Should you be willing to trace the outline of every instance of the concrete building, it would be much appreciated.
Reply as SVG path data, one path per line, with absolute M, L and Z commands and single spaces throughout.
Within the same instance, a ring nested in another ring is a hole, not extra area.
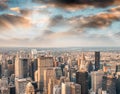
M 76 83 L 81 85 L 81 94 L 88 94 L 88 72 L 84 71 L 86 70 L 81 70 L 77 72 L 76 73 Z
M 53 67 L 53 57 L 49 57 L 41 56 L 43 57 L 39 57 L 38 60 L 38 88 L 41 90 L 43 90 L 44 86 L 44 70 L 50 67 Z
M 96 93 L 98 93 L 98 89 L 101 88 L 102 88 L 102 81 L 104 74 L 105 73 L 101 70 L 97 70 L 99 71 L 95 71 L 91 72 L 91 83 L 92 91 Z
M 51 94 L 61 94 L 61 87 L 59 85 L 55 85 L 53 88 L 53 93 Z
M 28 82 L 27 86 L 26 84 L 25 94 L 35 94 L 35 90 L 34 87 L 31 82 Z
M 108 76 L 103 76 L 102 86 L 102 90 L 105 91 L 107 91 L 108 94 L 116 94 L 116 78 L 112 75 L 106 75 Z
M 16 94 L 25 94 L 26 88 L 26 86 L 28 83 L 29 82 L 32 80 L 28 78 L 18 79 L 17 77 L 15 80 L 16 92 Z
M 23 53 L 21 54 L 22 53 L 18 54 L 17 55 L 15 61 L 15 77 L 18 78 L 27 78 L 29 75 L 29 64 L 31 61 L 28 55 L 27 55 Z
M 62 83 L 62 89 L 61 87 L 62 91 L 61 89 L 61 94 L 81 94 L 81 86 L 78 84 L 76 84 L 72 82 L 64 82 L 66 83 Z
M 96 71 L 100 69 L 100 52 L 95 52 L 95 69 Z

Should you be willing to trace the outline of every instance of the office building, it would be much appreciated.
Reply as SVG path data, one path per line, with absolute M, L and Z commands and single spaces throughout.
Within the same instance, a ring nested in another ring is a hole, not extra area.
M 22 79 L 16 78 L 15 81 L 16 93 L 17 94 L 25 94 L 26 88 L 26 86 L 28 83 L 29 82 L 32 80 L 28 78 L 24 78 Z
M 77 72 L 76 73 L 76 83 L 81 85 L 81 94 L 88 94 L 88 72 L 84 71 L 86 70 L 81 70 Z
M 55 85 L 53 88 L 53 93 L 51 94 L 62 94 L 61 91 L 61 87 L 59 85 Z
M 92 91 L 96 93 L 98 93 L 98 89 L 101 88 L 102 88 L 102 79 L 104 75 L 104 72 L 101 70 L 97 70 L 99 71 L 95 71 L 91 72 L 91 83 Z
M 43 57 L 39 57 L 38 60 L 38 88 L 41 90 L 43 90 L 44 86 L 44 70 L 50 67 L 53 67 L 53 57 L 49 57 L 41 56 Z
M 112 75 L 106 75 L 108 76 L 103 76 L 102 86 L 102 90 L 105 91 L 107 91 L 108 94 L 116 94 L 116 78 Z
M 100 68 L 100 52 L 95 52 L 95 71 L 99 70 Z
M 35 94 L 35 90 L 34 87 L 31 82 L 28 82 L 26 86 L 25 93 L 26 94 Z
M 15 77 L 18 78 L 27 78 L 29 75 L 29 64 L 31 61 L 29 58 L 29 56 L 24 54 L 20 54 L 20 56 L 17 54 L 15 62 Z
M 76 84 L 72 82 L 64 82 L 66 83 L 62 83 L 62 89 L 61 87 L 62 91 L 61 89 L 61 94 L 81 94 L 81 86 L 78 84 Z

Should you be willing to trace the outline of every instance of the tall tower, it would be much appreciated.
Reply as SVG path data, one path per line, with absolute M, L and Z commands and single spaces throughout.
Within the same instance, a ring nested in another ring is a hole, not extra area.
M 20 55 L 17 54 L 15 61 L 15 77 L 18 78 L 27 78 L 29 74 L 29 66 L 30 60 L 28 55 L 22 54 L 24 55 L 20 54 Z
M 39 57 L 38 60 L 38 88 L 41 90 L 43 90 L 44 84 L 44 70 L 50 67 L 53 67 L 53 57 L 47 57 L 43 56 L 45 57 Z
M 84 70 L 79 70 L 81 71 L 76 72 L 76 83 L 81 85 L 81 94 L 88 94 L 88 72 Z
M 81 59 L 80 63 L 79 70 L 84 70 L 82 69 L 86 70 L 86 61 L 84 53 L 82 53 Z
M 95 52 L 95 71 L 99 70 L 100 68 L 100 52 Z
M 93 90 L 96 94 L 97 93 L 99 88 L 102 88 L 102 80 L 104 73 L 102 70 L 97 70 L 99 71 L 95 71 L 91 72 L 91 86 L 92 84 L 91 88 L 92 86 L 92 92 Z

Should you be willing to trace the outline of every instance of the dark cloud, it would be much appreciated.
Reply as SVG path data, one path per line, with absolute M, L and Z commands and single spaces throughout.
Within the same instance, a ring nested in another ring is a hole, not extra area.
M 62 15 L 57 15 L 53 17 L 50 19 L 50 24 L 48 25 L 53 26 L 60 23 L 64 21 L 64 19 Z
M 12 15 L 6 14 L 2 15 L 0 15 L 0 28 L 9 29 L 15 28 L 17 26 L 26 27 L 26 28 L 30 26 L 31 25 L 28 19 L 24 18 L 24 17 Z
M 60 3 L 69 4 L 74 3 L 85 4 L 83 3 L 87 4 L 90 4 L 98 2 L 101 3 L 107 3 L 112 2 L 112 3 L 116 0 L 43 0 L 43 2 L 53 2 Z M 37 1 L 39 0 L 35 0 Z
M 85 18 L 85 19 L 89 21 L 81 26 L 88 27 L 97 28 L 106 27 L 110 25 L 111 25 L 112 22 L 116 20 L 120 20 L 120 16 L 115 15 L 117 14 L 111 13 L 112 14 L 108 13 L 101 13 L 103 14 L 99 14 L 91 17 Z

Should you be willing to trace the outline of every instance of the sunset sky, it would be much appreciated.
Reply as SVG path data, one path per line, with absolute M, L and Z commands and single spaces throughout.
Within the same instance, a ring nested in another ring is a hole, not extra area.
M 77 46 L 81 47 L 85 46 L 89 47 L 90 46 L 94 47 L 98 46 L 108 46 L 106 47 L 113 46 L 120 46 L 120 41 L 119 43 L 120 37 L 120 4 L 116 5 L 112 4 L 104 7 L 94 5 L 78 4 L 70 4 L 72 5 L 64 4 L 59 4 L 61 5 L 54 3 L 32 3 L 31 1 L 25 2 L 23 4 L 22 0 L 21 1 L 16 3 L 17 2 L 8 3 L 8 8 L 0 11 L 0 47 L 75 47 Z

